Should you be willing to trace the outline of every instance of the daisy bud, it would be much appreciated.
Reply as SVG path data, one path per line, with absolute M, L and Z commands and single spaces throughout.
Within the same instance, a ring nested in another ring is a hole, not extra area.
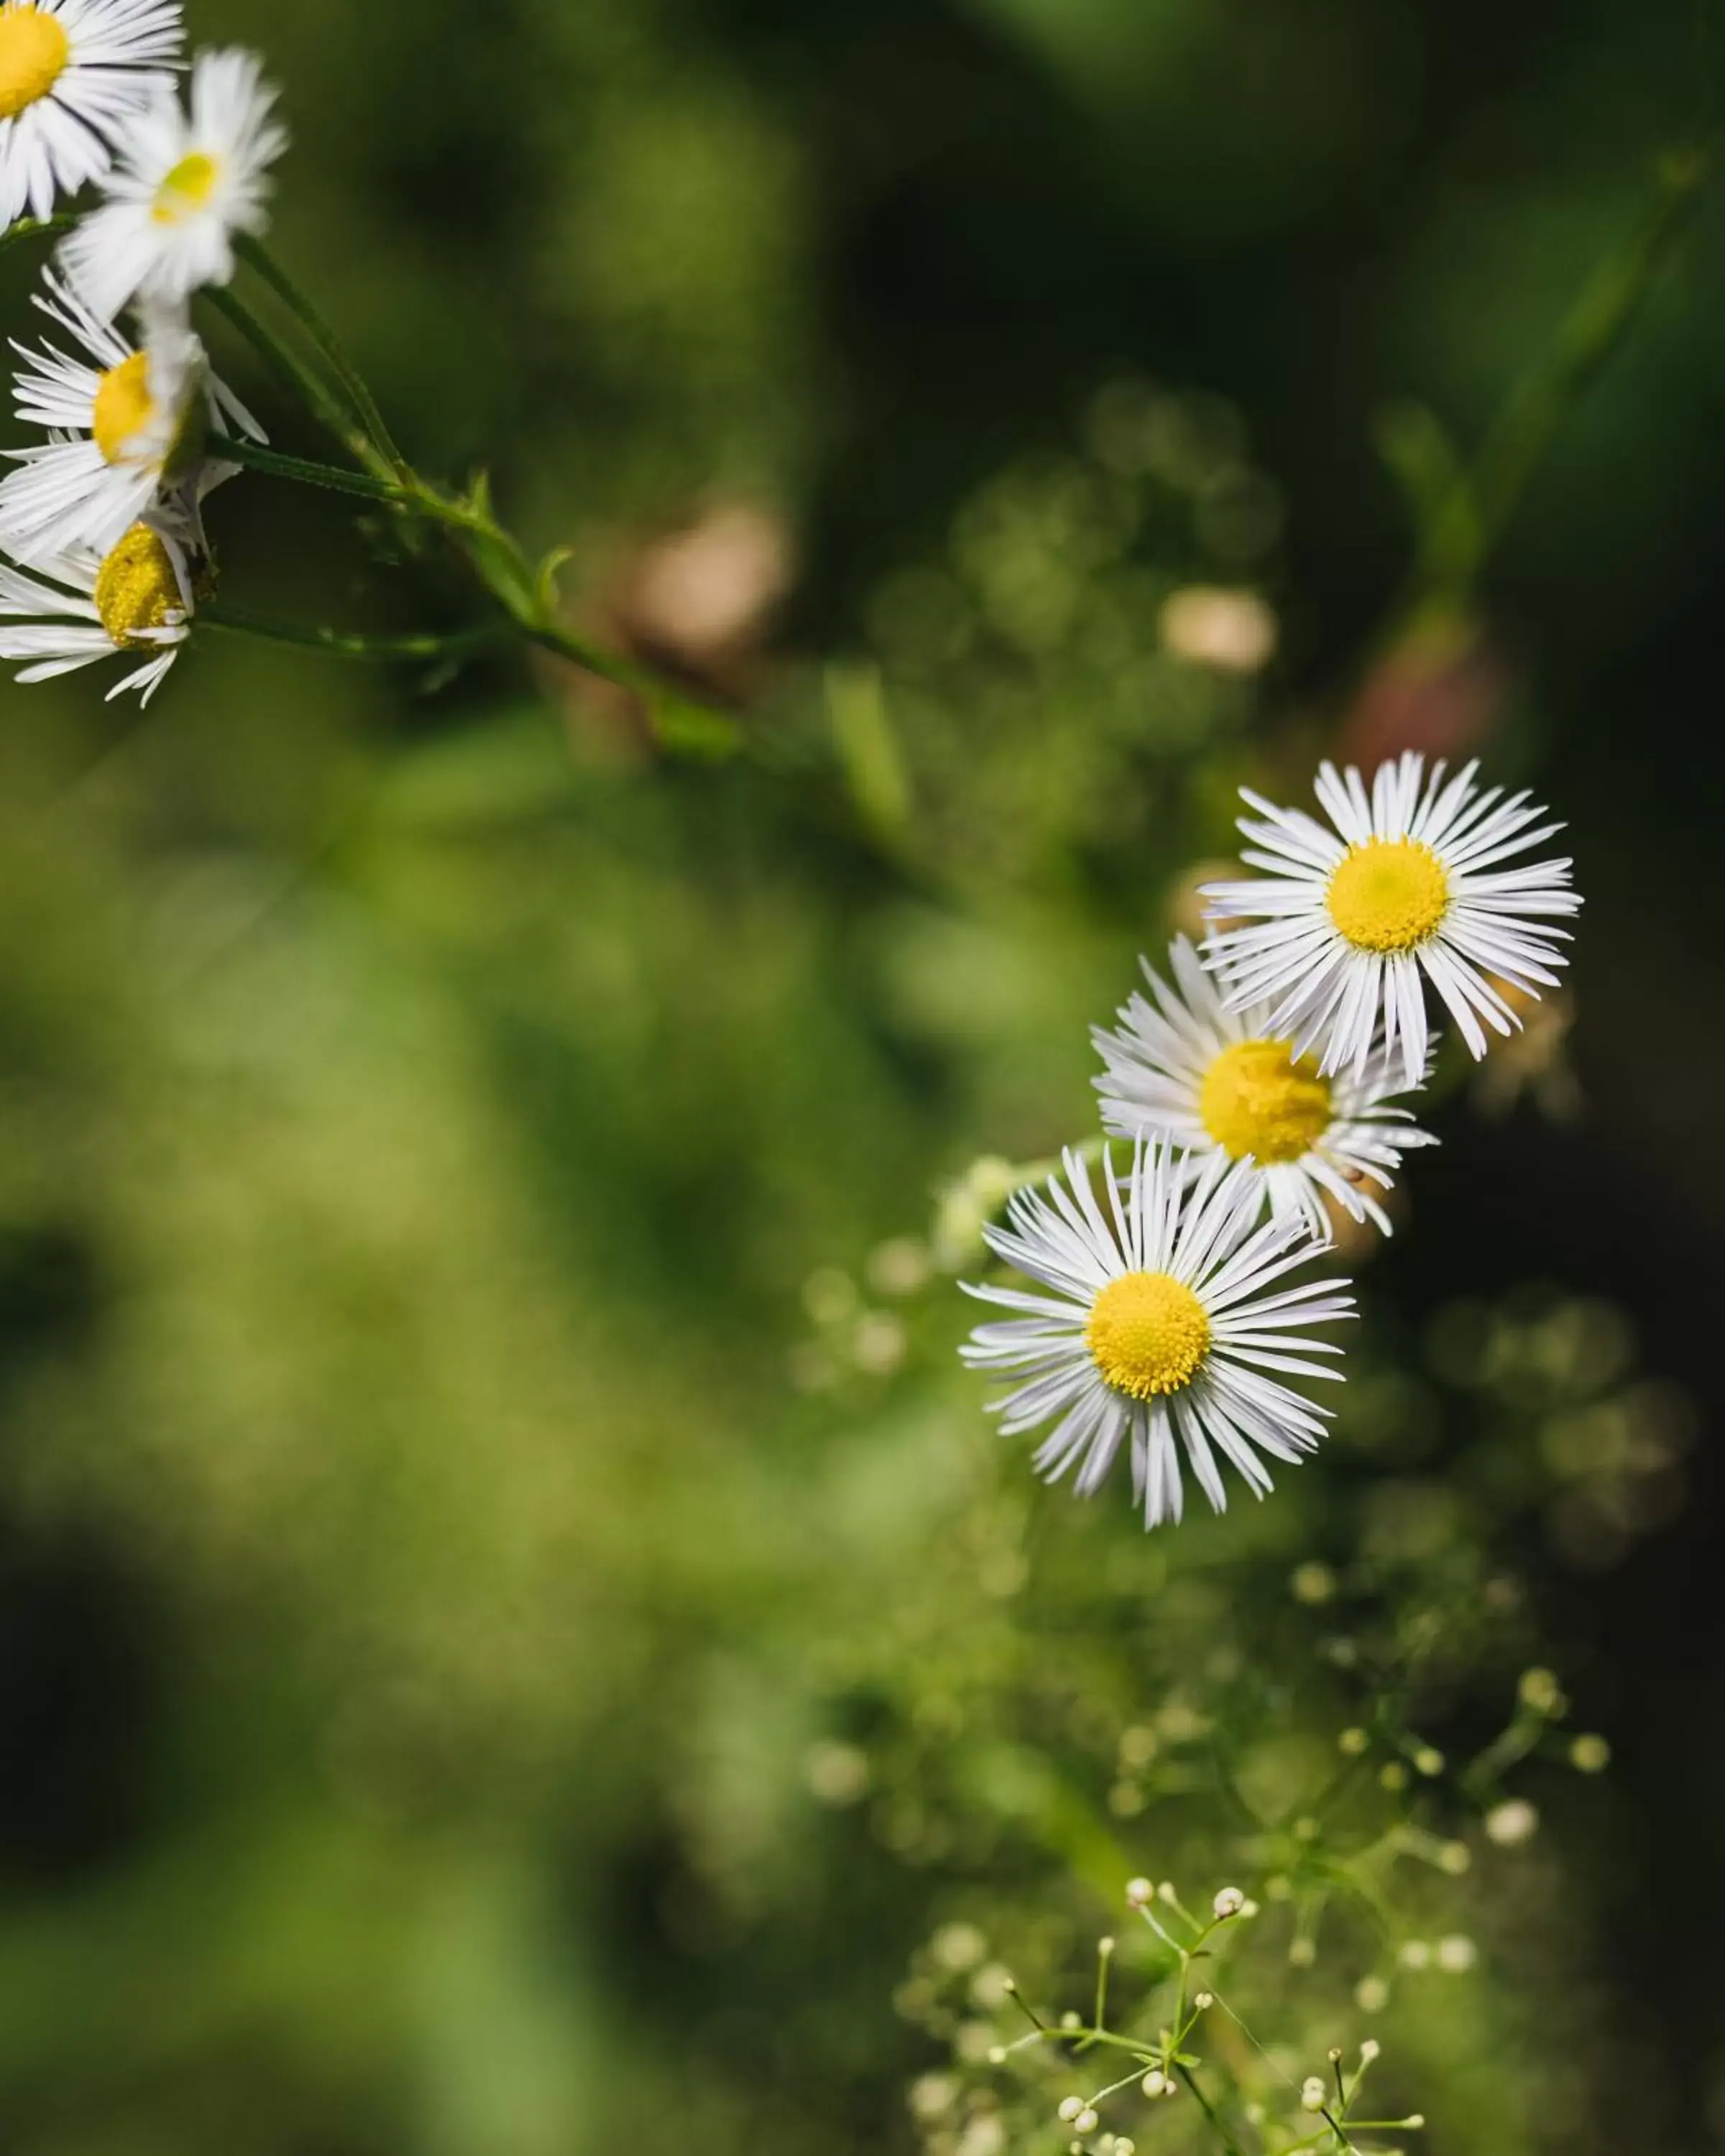
M 1327 2084 L 1318 2076 L 1307 2077 L 1303 2086 L 1301 2097 L 1301 2107 L 1309 2113 L 1320 2113 L 1326 2108 L 1327 2099 Z
M 1476 1966 L 1478 1956 L 1477 1948 L 1473 1940 L 1464 1935 L 1450 1935 L 1438 1942 L 1436 1954 L 1437 1966 L 1446 1974 L 1466 1974 Z
M 1146 1877 L 1139 1876 L 1128 1881 L 1125 1891 L 1125 1897 L 1129 1906 L 1142 1909 L 1156 1897 L 1156 1887 L 1154 1882 Z
M 1376 2038 L 1367 2038 L 1360 2046 L 1360 2058 L 1363 2065 L 1368 2065 L 1375 2061 L 1381 2053 L 1381 2046 Z
M 1143 2076 L 1140 2085 L 1142 2092 L 1147 2097 L 1153 2099 L 1158 2098 L 1165 2093 L 1168 2084 L 1166 2077 L 1159 2070 L 1152 2070 Z
M 1218 1921 L 1226 1921 L 1238 1916 L 1245 1906 L 1245 1897 L 1239 1888 L 1229 1887 L 1219 1891 L 1214 1897 L 1213 1904 L 1214 1913 Z
M 1057 2117 L 1061 2123 L 1070 2124 L 1076 2123 L 1086 2107 L 1082 2100 L 1076 2097 L 1070 2097 L 1061 2101 L 1058 2107 Z
M 1193 2003 L 1195 2010 L 1199 2011 L 1206 2011 L 1214 2005 L 1214 1996 L 1209 1991 L 1199 1991 L 1195 1996 Z
M 1076 2133 L 1081 2136 L 1095 2133 L 1099 2122 L 1097 2112 L 1087 2106 L 1081 2109 L 1072 2122 Z

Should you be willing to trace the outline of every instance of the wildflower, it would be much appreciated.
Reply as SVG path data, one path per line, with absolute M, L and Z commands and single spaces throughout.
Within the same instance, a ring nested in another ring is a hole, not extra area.
M 1009 1435 L 1060 1418 L 1036 1455 L 1037 1468 L 1051 1480 L 1074 1468 L 1081 1495 L 1096 1491 L 1129 1433 L 1134 1489 L 1148 1526 L 1182 1517 L 1182 1455 L 1217 1512 L 1228 1502 L 1215 1453 L 1219 1450 L 1258 1495 L 1272 1486 L 1263 1455 L 1295 1463 L 1320 1442 L 1326 1414 L 1266 1372 L 1339 1379 L 1318 1358 L 1341 1350 L 1301 1337 L 1303 1329 L 1353 1315 L 1345 1282 L 1322 1281 L 1267 1291 L 1310 1254 L 1311 1240 L 1300 1220 L 1260 1220 L 1260 1197 L 1250 1168 L 1215 1155 L 1194 1182 L 1183 1159 L 1165 1147 L 1139 1145 L 1123 1183 L 1104 1156 L 1110 1215 L 1106 1218 L 1080 1161 L 1070 1152 L 1046 1194 L 1022 1191 L 1009 1204 L 1007 1227 L 987 1230 L 990 1247 L 1053 1294 L 984 1284 L 968 1291 L 1024 1316 L 978 1328 L 961 1353 L 973 1367 L 1021 1373 L 1024 1381 L 995 1406 Z
M 1303 2084 L 1301 2097 L 1301 2108 L 1307 2112 L 1316 2114 L 1325 2111 L 1328 2100 L 1327 2084 L 1319 2076 L 1308 2076 Z
M 1131 1907 L 1142 1908 L 1154 1899 L 1156 1892 L 1154 1882 L 1141 1876 L 1128 1881 L 1125 1890 L 1125 1898 Z
M 0 227 L 8 227 L 27 210 L 40 219 L 50 216 L 60 195 L 69 195 L 108 171 L 116 143 L 127 135 L 154 98 L 167 91 L 184 37 L 178 0 L 6 0 L 0 7 Z
M 1245 1898 L 1241 1891 L 1230 1886 L 1219 1891 L 1214 1898 L 1213 1907 L 1214 1917 L 1219 1921 L 1225 1921 L 1239 1916 L 1245 1907 Z
M 18 348 L 27 363 L 16 377 L 16 410 L 20 419 L 52 429 L 48 443 L 11 454 L 18 468 L 0 486 L 0 532 L 8 550 L 22 561 L 36 562 L 86 547 L 105 553 L 151 509 L 161 490 L 193 478 L 201 494 L 235 468 L 225 465 L 199 470 L 205 422 L 228 423 L 255 439 L 263 439 L 258 424 L 208 367 L 203 346 L 180 314 L 150 309 L 142 319 L 142 343 L 136 346 L 95 316 L 51 272 L 36 305 L 77 341 L 76 356 L 49 343 L 33 353 Z
M 1405 1150 L 1437 1142 L 1390 1101 L 1404 1083 L 1385 1050 L 1373 1055 L 1363 1072 L 1326 1077 L 1273 1023 L 1268 1003 L 1230 1011 L 1189 941 L 1179 937 L 1170 947 L 1173 986 L 1141 960 L 1156 1005 L 1137 993 L 1120 1009 L 1118 1029 L 1091 1035 L 1107 1070 L 1096 1080 L 1106 1128 L 1117 1136 L 1163 1137 L 1189 1147 L 1199 1160 L 1219 1147 L 1231 1160 L 1251 1159 L 1271 1208 L 1277 1215 L 1304 1217 L 1317 1236 L 1327 1234 L 1323 1199 L 1328 1194 L 1357 1221 L 1368 1218 L 1387 1235 L 1389 1218 L 1364 1186 L 1389 1189 Z
M 1425 983 L 1435 989 L 1477 1060 L 1486 1053 L 1483 1022 L 1507 1037 L 1521 1021 L 1489 976 L 1531 994 L 1555 985 L 1568 932 L 1550 923 L 1579 909 L 1567 859 L 1510 868 L 1502 865 L 1561 829 L 1522 793 L 1504 801 L 1501 788 L 1476 789 L 1473 762 L 1445 784 L 1442 761 L 1425 778 L 1424 757 L 1410 752 L 1378 767 L 1369 798 L 1358 769 L 1322 765 L 1315 792 L 1334 829 L 1301 811 L 1277 808 L 1247 791 L 1243 797 L 1266 821 L 1241 819 L 1240 829 L 1258 848 L 1244 857 L 1267 876 L 1211 886 L 1206 893 L 1218 915 L 1251 919 L 1210 938 L 1205 958 L 1224 979 L 1230 1009 L 1271 1003 L 1271 1030 L 1291 1032 L 1301 1053 L 1322 1041 L 1321 1075 L 1348 1068 L 1363 1080 L 1379 1045 L 1387 1055 L 1399 1041 L 1404 1083 L 1420 1083 L 1430 1049 Z
M 102 182 L 108 200 L 83 221 L 64 245 L 63 263 L 88 305 L 106 321 L 137 295 L 170 304 L 182 303 L 200 287 L 230 282 L 234 269 L 233 240 L 236 233 L 259 234 L 267 227 L 265 170 L 286 148 L 286 131 L 270 116 L 275 93 L 263 83 L 257 58 L 242 50 L 218 50 L 199 54 L 192 78 L 189 117 L 172 92 L 161 92 L 131 126 L 116 167 Z
M 108 698 L 135 688 L 146 705 L 178 656 L 195 604 L 190 570 L 182 546 L 149 525 L 139 522 L 104 557 L 87 550 L 39 565 L 39 575 L 28 575 L 0 563 L 0 659 L 28 662 L 16 677 L 23 684 L 48 680 L 121 653 L 147 654 L 143 663 L 113 685 Z

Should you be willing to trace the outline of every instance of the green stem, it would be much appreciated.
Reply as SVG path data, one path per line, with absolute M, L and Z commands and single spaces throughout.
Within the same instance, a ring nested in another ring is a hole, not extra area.
M 452 659 L 466 656 L 506 639 L 511 632 L 511 624 L 500 619 L 449 633 L 431 632 L 388 636 L 356 634 L 274 622 L 225 606 L 206 606 L 197 616 L 199 625 L 343 658 L 384 663 Z
M 1191 2071 L 1183 2065 L 1176 2065 L 1175 2071 L 1197 2102 L 1204 2117 L 1217 2135 L 1227 2156 L 1243 2156 L 1243 2152 L 1204 2095 Z
M 358 465 L 387 484 L 398 485 L 399 476 L 394 466 L 378 451 L 321 378 L 231 287 L 207 287 L 205 295 L 251 344 L 284 391 L 292 398 L 304 403 L 316 419 L 338 440 Z
M 1661 166 L 1657 191 L 1630 243 L 1599 264 L 1573 305 L 1546 363 L 1508 398 L 1470 465 L 1455 473 L 1426 531 L 1412 590 L 1398 618 L 1402 623 L 1429 612 L 1451 613 L 1465 606 L 1490 556 L 1499 544 L 1567 413 L 1608 363 L 1643 307 L 1712 174 L 1715 153 L 1711 142 L 1670 154 Z
M 80 220 L 73 213 L 59 213 L 45 219 L 23 218 L 0 234 L 0 253 L 3 253 L 21 242 L 39 237 L 56 236 L 70 231 Z
M 399 507 L 413 506 L 417 498 L 394 484 L 358 473 L 284 454 L 246 439 L 213 434 L 207 439 L 206 448 L 208 456 L 270 475 Z
M 407 480 L 411 470 L 396 444 L 372 393 L 321 311 L 256 238 L 244 234 L 236 239 L 236 252 L 263 280 L 293 313 L 345 389 L 356 414 L 374 444 L 400 479 Z

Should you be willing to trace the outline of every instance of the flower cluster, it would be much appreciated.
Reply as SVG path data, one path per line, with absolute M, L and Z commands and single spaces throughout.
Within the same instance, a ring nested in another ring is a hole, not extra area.
M 211 369 L 191 317 L 193 295 L 234 278 L 236 241 L 264 230 L 268 169 L 286 145 L 256 59 L 243 51 L 206 51 L 192 65 L 186 102 L 178 85 L 184 30 L 177 0 L 5 0 L 0 6 L 0 215 L 9 228 L 25 213 L 49 229 L 69 225 L 35 302 L 56 335 L 33 350 L 17 343 L 16 415 L 44 439 L 17 452 L 0 495 L 0 657 L 24 663 L 19 680 L 38 681 L 121 653 L 143 660 L 110 693 L 136 688 L 146 701 L 172 666 L 213 577 L 201 505 L 238 467 L 209 450 L 222 434 L 261 442 L 262 429 Z M 93 184 L 99 198 L 81 218 L 59 210 L 66 198 Z
M 1568 918 L 1579 908 L 1567 859 L 1512 865 L 1558 829 L 1526 796 L 1479 786 L 1476 763 L 1455 774 L 1411 752 L 1378 767 L 1369 789 L 1358 770 L 1322 766 L 1315 792 L 1329 824 L 1246 793 L 1245 862 L 1266 874 L 1204 887 L 1215 931 L 1199 949 L 1178 938 L 1168 955 L 1172 982 L 1144 964 L 1151 999 L 1136 993 L 1095 1040 L 1106 1069 L 1096 1081 L 1105 1131 L 1133 1143 L 1130 1170 L 1119 1176 L 1105 1144 L 1100 1199 L 1082 1156 L 1069 1152 L 1044 1194 L 1021 1189 L 985 1240 L 1044 1292 L 986 1282 L 968 1291 L 1016 1315 L 977 1328 L 961 1352 L 968 1363 L 1021 1380 L 996 1406 L 1009 1435 L 1055 1424 L 1035 1458 L 1040 1471 L 1094 1492 L 1124 1445 L 1147 1526 L 1181 1517 L 1187 1469 L 1217 1511 L 1226 1507 L 1225 1463 L 1260 1497 L 1271 1486 L 1266 1459 L 1294 1462 L 1317 1447 L 1327 1412 L 1283 1380 L 1339 1378 L 1337 1348 L 1309 1331 L 1353 1315 L 1345 1281 L 1286 1282 L 1287 1275 L 1332 1245 L 1331 1206 L 1390 1232 L 1381 1200 L 1408 1152 L 1435 1142 L 1398 1101 L 1428 1084 L 1435 1053 L 1426 993 L 1434 990 L 1476 1059 L 1520 1024 L 1517 1004 L 1557 984 Z

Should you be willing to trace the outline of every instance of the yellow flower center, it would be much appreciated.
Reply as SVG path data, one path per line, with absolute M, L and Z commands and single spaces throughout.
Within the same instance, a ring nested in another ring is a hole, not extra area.
M 193 151 L 179 162 L 159 183 L 151 212 L 155 222 L 170 225 L 207 205 L 220 176 L 220 168 L 215 159 L 203 151 Z
M 1086 1343 L 1101 1375 L 1116 1390 L 1141 1401 L 1178 1393 L 1191 1383 L 1202 1366 L 1210 1344 L 1210 1324 L 1203 1304 L 1191 1290 L 1165 1274 L 1136 1271 L 1117 1277 L 1100 1292 L 1092 1307 L 1086 1332 Z
M 1205 1074 L 1199 1096 L 1199 1116 L 1209 1135 L 1235 1160 L 1250 1155 L 1262 1165 L 1274 1165 L 1298 1160 L 1321 1139 L 1332 1119 L 1332 1089 L 1311 1058 L 1296 1059 L 1286 1042 L 1255 1039 L 1230 1046 L 1216 1057 Z
M 153 642 L 141 633 L 168 627 L 171 616 L 182 613 L 184 604 L 171 559 L 161 537 L 146 524 L 135 524 L 103 562 L 95 583 L 94 598 L 102 626 L 118 649 L 154 649 Z
M 12 119 L 51 91 L 69 60 L 69 45 L 67 33 L 56 17 L 41 13 L 31 0 L 12 5 L 9 1 L 0 11 L 0 119 Z
M 1426 941 L 1443 922 L 1450 900 L 1446 870 L 1432 850 L 1417 839 L 1373 839 L 1352 847 L 1332 875 L 1326 901 L 1331 918 L 1343 936 L 1358 948 L 1380 952 L 1407 951 Z
M 149 392 L 147 356 L 141 351 L 102 375 L 94 402 L 93 436 L 107 462 L 111 465 L 125 461 L 130 444 L 153 418 L 156 409 Z

